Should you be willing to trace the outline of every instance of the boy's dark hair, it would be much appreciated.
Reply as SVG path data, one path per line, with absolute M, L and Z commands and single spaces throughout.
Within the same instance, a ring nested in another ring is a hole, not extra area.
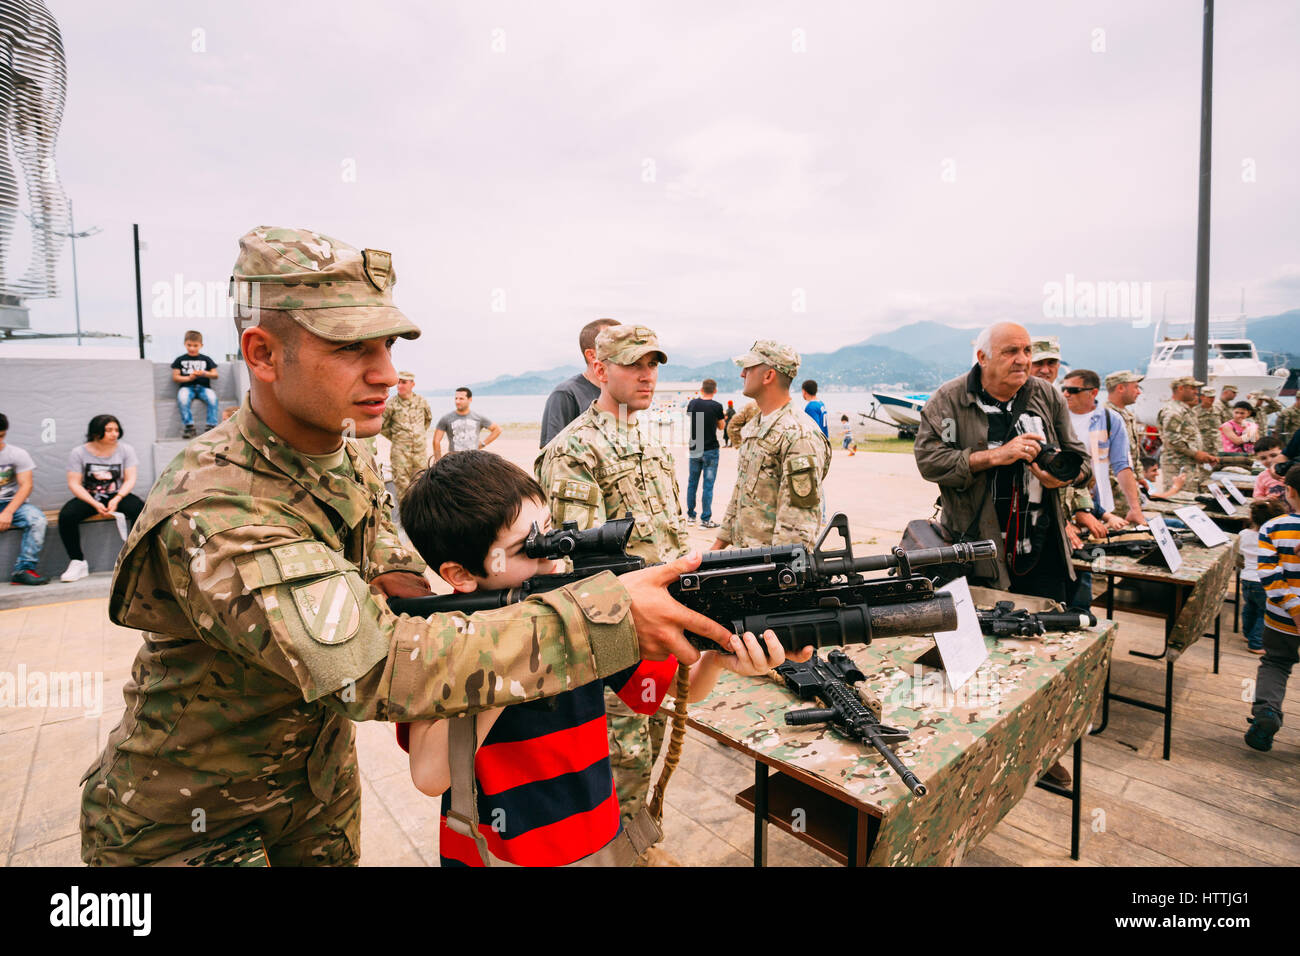
M 1282 444 L 1280 440 L 1277 436 L 1266 436 L 1257 440 L 1254 444 L 1254 452 L 1255 454 L 1275 448 L 1281 448 Z
M 472 398 L 472 391 L 467 387 L 458 387 L 454 392 L 464 392 L 468 398 Z
M 715 394 L 717 390 L 717 384 L 715 380 L 711 378 L 707 378 L 702 381 L 701 390 L 704 394 L 709 395 Z
M 1283 479 L 1286 486 L 1300 493 L 1300 464 L 1292 462 Z
M 1159 463 L 1158 459 L 1147 456 L 1141 456 L 1141 464 L 1144 469 L 1152 467 L 1158 467 Z
M 802 390 L 813 396 L 817 395 L 818 388 L 817 381 L 809 379 L 804 381 L 801 386 Z
M 7 417 L 4 413 L 0 413 L 0 432 L 7 432 L 9 427 L 9 421 Z
M 847 414 L 842 414 L 841 419 L 842 422 L 846 422 L 849 421 Z
M 456 562 L 474 575 L 486 576 L 489 550 L 501 529 L 516 521 L 524 500 L 547 501 L 540 484 L 520 468 L 497 454 L 479 449 L 444 456 L 427 469 L 418 473 L 402 498 L 400 506 L 401 522 L 418 553 L 435 572 L 446 561 Z
M 104 437 L 107 425 L 111 423 L 117 424 L 119 431 L 118 439 L 124 438 L 124 430 L 120 422 L 115 416 L 108 414 L 102 414 L 94 417 L 90 420 L 87 431 L 87 441 L 97 441 Z
M 201 344 L 203 343 L 203 338 L 201 332 L 194 330 L 189 330 L 185 333 L 183 341 L 185 342 L 196 341 Z
M 1233 410 L 1239 409 L 1243 409 L 1249 412 L 1253 413 L 1255 408 L 1245 401 L 1240 401 L 1233 404 Z
M 1277 496 L 1253 501 L 1249 510 L 1251 523 L 1258 528 L 1268 521 L 1285 513 L 1286 505 L 1283 499 Z

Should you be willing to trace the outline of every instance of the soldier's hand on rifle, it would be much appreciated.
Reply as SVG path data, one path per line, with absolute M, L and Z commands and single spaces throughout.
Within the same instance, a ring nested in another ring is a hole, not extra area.
M 1197 463 L 1209 463 L 1218 464 L 1219 460 L 1217 456 L 1205 451 L 1195 451 L 1193 457 Z
M 388 597 L 413 598 L 425 597 L 432 593 L 429 583 L 423 575 L 408 571 L 391 571 L 376 576 L 370 582 L 370 586 Z
M 811 658 L 814 648 L 809 646 L 787 655 L 773 631 L 769 629 L 763 632 L 764 648 L 752 632 L 747 632 L 741 637 L 732 634 L 730 654 L 710 651 L 704 653 L 717 654 L 721 667 L 743 676 L 761 676 L 788 660 L 802 663 Z
M 662 660 L 672 653 L 680 662 L 691 664 L 699 659 L 699 652 L 685 639 L 684 632 L 689 631 L 711 640 L 727 649 L 730 645 L 731 633 L 720 624 L 680 604 L 668 594 L 667 586 L 680 576 L 698 568 L 701 558 L 700 552 L 693 552 L 666 564 L 655 565 L 619 576 L 632 599 L 631 611 L 643 659 Z

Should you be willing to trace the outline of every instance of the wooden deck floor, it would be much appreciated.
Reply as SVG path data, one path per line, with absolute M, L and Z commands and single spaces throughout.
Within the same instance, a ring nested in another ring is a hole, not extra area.
M 1162 717 L 1124 704 L 1111 704 L 1109 729 L 1084 744 L 1083 842 L 1079 864 L 1069 861 L 1069 801 L 1035 789 L 966 857 L 966 866 L 1300 865 L 1300 703 L 1294 686 L 1285 709 L 1287 722 L 1269 754 L 1255 753 L 1242 741 L 1249 705 L 1242 700 L 1255 676 L 1258 658 L 1247 653 L 1241 635 L 1231 633 L 1231 608 L 1224 611 L 1221 674 L 1211 674 L 1212 642 L 1205 638 L 1176 664 L 1172 760 L 1161 761 Z M 138 645 L 138 634 L 110 624 L 101 598 L 0 612 L 0 674 L 76 671 L 102 675 L 102 714 L 87 716 L 89 700 L 72 707 L 6 706 L 0 709 L 0 860 L 6 866 L 79 864 L 78 780 L 122 714 L 121 688 Z M 667 848 L 685 865 L 748 865 L 752 836 L 752 818 L 734 802 L 734 794 L 752 784 L 752 763 L 692 732 L 668 795 L 665 822 Z M 358 747 L 363 776 L 363 865 L 436 865 L 437 801 L 421 796 L 410 783 L 404 758 L 386 724 L 358 725 Z M 1129 648 L 1159 649 L 1158 621 L 1122 615 L 1111 680 L 1113 691 L 1154 701 L 1163 693 L 1164 665 L 1128 656 Z M 774 865 L 829 865 L 829 861 L 786 834 L 769 827 L 769 862 Z

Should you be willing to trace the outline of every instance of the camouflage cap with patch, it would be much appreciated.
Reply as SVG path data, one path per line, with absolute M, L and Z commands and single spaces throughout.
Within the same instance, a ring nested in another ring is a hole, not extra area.
M 331 342 L 349 342 L 394 336 L 415 339 L 421 330 L 393 305 L 391 290 L 396 280 L 391 253 L 373 249 L 360 250 L 321 233 L 305 229 L 258 226 L 240 238 L 240 253 L 232 270 L 231 291 L 241 319 L 256 318 L 257 309 L 284 312 L 306 330 Z
M 1144 377 L 1128 370 L 1121 371 L 1113 372 L 1106 376 L 1104 383 L 1107 390 L 1113 390 L 1116 386 L 1132 382 L 1142 382 Z
M 1228 383 L 1230 384 L 1223 384 L 1221 387 L 1222 391 L 1231 390 L 1235 392 L 1241 391 L 1237 385 Z
M 770 340 L 756 340 L 748 352 L 733 359 L 736 365 L 743 369 L 758 365 L 767 365 L 791 379 L 796 378 L 801 361 L 799 353 L 789 346 Z
M 1193 386 L 1199 388 L 1206 384 L 1191 376 L 1183 376 L 1174 379 L 1171 383 L 1171 389 L 1175 389 L 1188 386 Z
M 399 380 L 409 380 L 414 382 L 415 378 L 414 373 L 407 371 L 399 371 L 398 376 Z
M 1046 360 L 1062 360 L 1058 336 L 1049 336 L 1044 338 L 1033 340 L 1032 345 L 1031 363 Z
M 618 365 L 632 365 L 650 352 L 658 353 L 661 363 L 667 364 L 668 360 L 665 352 L 660 348 L 656 333 L 648 327 L 640 325 L 616 325 L 603 328 L 597 336 L 595 343 L 596 359 L 603 362 L 611 362 Z
M 1213 387 L 1209 386 L 1206 386 L 1200 389 L 1200 395 L 1207 397 L 1212 397 L 1215 395 L 1215 391 Z

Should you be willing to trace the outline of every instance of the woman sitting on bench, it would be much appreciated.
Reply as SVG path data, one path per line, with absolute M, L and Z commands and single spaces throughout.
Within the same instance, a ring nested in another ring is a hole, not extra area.
M 80 522 L 97 515 L 111 516 L 118 511 L 133 522 L 143 510 L 143 500 L 130 493 L 136 482 L 138 461 L 134 448 L 120 440 L 122 433 L 121 423 L 112 415 L 102 414 L 94 417 L 89 423 L 86 443 L 72 449 L 69 454 L 67 477 L 68 486 L 74 497 L 61 508 L 58 521 L 59 534 L 70 559 L 69 567 L 60 578 L 65 582 L 77 581 L 90 574 L 80 543 Z

